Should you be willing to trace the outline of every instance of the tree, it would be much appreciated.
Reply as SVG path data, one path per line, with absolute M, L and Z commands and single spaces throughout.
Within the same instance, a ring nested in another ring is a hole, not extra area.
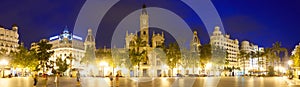
M 56 60 L 56 66 L 60 67 L 56 70 L 62 73 L 66 71 L 67 70 L 69 66 L 66 62 L 66 59 L 62 60 L 61 56 L 60 58 L 59 56 Z
M 300 67 L 300 47 L 296 47 L 298 48 L 295 48 L 295 52 L 291 57 L 291 58 L 293 61 L 293 65 L 291 66 L 296 67 Z
M 95 50 L 93 46 L 87 46 L 85 52 L 86 50 L 85 55 L 81 60 L 81 62 L 80 60 L 81 64 L 91 64 L 96 62 L 94 61 L 96 60 L 92 59 L 96 57 L 95 52 Z
M 167 58 L 167 64 L 171 70 L 171 74 L 173 75 L 173 69 L 174 69 L 181 58 L 181 55 L 179 47 L 176 43 L 172 43 L 170 44 L 169 45 L 168 50 L 166 54 Z
M 147 53 L 146 49 L 142 49 L 146 46 L 144 40 L 143 42 L 141 38 L 137 38 L 135 42 L 132 42 L 130 45 L 134 48 L 130 49 L 129 50 L 129 57 L 132 65 L 134 66 L 138 66 L 138 72 L 140 69 L 140 64 L 143 63 L 147 62 Z
M 203 69 L 205 67 L 205 63 L 206 64 L 211 60 L 213 51 L 212 50 L 212 46 L 210 44 L 206 44 L 200 47 L 201 52 L 200 50 L 200 62 Z
M 188 49 L 183 49 L 182 51 L 183 53 L 180 64 L 181 64 L 184 69 L 188 68 L 189 67 L 193 67 L 194 64 L 193 63 L 195 62 L 191 56 L 191 51 L 187 50 Z
M 267 61 L 267 62 L 271 62 L 269 63 L 274 64 L 274 53 L 273 53 L 271 48 L 265 48 L 263 53 L 262 54 L 263 57 L 266 57 Z M 274 65 L 273 64 L 273 66 L 274 66 Z
M 37 58 L 34 57 L 33 52 L 29 51 L 28 49 L 23 46 L 25 45 L 20 45 L 18 48 L 19 51 L 15 52 L 12 52 L 11 65 L 19 68 L 30 68 L 28 69 L 33 70 L 38 64 L 39 63 Z
M 227 52 L 226 50 L 221 48 L 217 46 L 213 46 L 212 49 L 212 57 L 211 55 L 212 59 L 211 57 L 210 62 L 212 65 L 211 70 L 215 71 L 218 70 L 219 71 L 222 67 L 223 66 L 224 66 L 226 62 Z M 230 72 L 232 71 L 230 70 L 229 70 Z
M 218 47 L 213 47 L 212 53 L 213 53 L 211 61 L 212 63 L 217 65 L 222 66 L 225 64 L 225 60 L 227 56 L 225 55 L 227 55 L 227 51 Z
M 275 55 L 273 51 L 272 52 L 272 48 L 265 48 L 263 54 L 262 52 L 262 56 L 266 58 L 267 62 L 270 62 L 268 63 L 273 65 L 269 66 L 268 67 L 268 75 L 273 76 L 274 74 L 274 67 L 273 67 L 275 64 L 274 65 L 275 61 Z
M 287 52 L 286 48 L 281 47 L 281 43 L 279 42 L 275 42 L 272 47 L 272 50 L 275 54 L 275 59 L 276 57 L 275 61 L 277 62 L 277 66 L 281 66 L 280 65 L 279 63 L 281 62 L 280 54 L 281 52 L 285 52 L 285 56 L 289 55 L 287 53 Z M 278 72 L 279 74 L 279 70 L 278 68 Z
M 34 53 L 33 53 L 36 58 L 38 58 L 38 59 L 40 62 L 38 68 L 37 66 L 38 70 L 41 68 L 42 68 L 43 73 L 45 72 L 45 68 L 46 68 L 50 67 L 47 65 L 47 62 L 51 56 L 52 56 L 54 52 L 52 51 L 48 51 L 51 50 L 52 46 L 52 44 L 48 44 L 48 41 L 44 40 L 41 40 L 38 44 L 37 42 L 38 47 L 32 50 Z
M 70 60 L 69 66 L 70 72 L 71 74 L 72 70 L 72 64 L 74 59 L 75 61 L 75 59 L 72 55 L 72 53 L 70 54 L 65 58 L 69 60 Z

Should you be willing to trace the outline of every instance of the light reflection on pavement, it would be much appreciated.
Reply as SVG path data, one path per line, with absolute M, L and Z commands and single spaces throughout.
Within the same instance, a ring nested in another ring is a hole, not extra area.
M 49 78 L 46 83 L 46 80 L 41 78 L 40 77 L 37 87 L 118 87 L 171 87 L 299 87 L 300 81 L 298 82 L 293 80 L 289 80 L 283 77 L 197 77 L 199 78 L 190 77 L 180 78 L 176 77 L 168 78 L 170 77 L 156 78 L 120 78 L 119 81 L 114 80 L 112 83 L 109 79 L 110 78 L 87 77 L 82 77 L 80 85 L 76 82 L 76 78 L 64 77 L 60 77 L 58 83 L 53 82 L 54 78 Z M 24 77 L 18 78 L 0 78 L 0 87 L 33 87 L 33 79 L 31 78 Z

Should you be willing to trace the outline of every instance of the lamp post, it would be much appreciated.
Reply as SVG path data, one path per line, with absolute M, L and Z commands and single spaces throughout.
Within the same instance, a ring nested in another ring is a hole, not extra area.
M 8 66 L 8 61 L 4 60 L 2 60 L 1 62 L 0 60 L 0 64 L 2 67 L 3 77 L 1 78 L 4 78 L 4 71 L 5 73 L 4 69 L 7 64 Z
M 288 62 L 288 67 L 289 77 L 290 79 L 293 78 L 293 72 L 292 74 L 293 70 L 292 72 L 291 67 L 293 63 L 292 59 L 291 61 L 290 59 Z
M 293 61 L 291 60 L 288 61 L 289 69 L 293 63 Z
M 100 64 L 99 64 L 102 69 L 103 76 L 104 78 L 104 67 L 108 66 L 108 63 L 106 62 L 100 62 Z
M 212 67 L 212 63 L 207 63 L 205 67 L 205 68 L 207 71 L 206 72 L 208 73 L 208 77 L 210 75 L 210 70 Z M 209 72 L 207 72 L 208 70 Z

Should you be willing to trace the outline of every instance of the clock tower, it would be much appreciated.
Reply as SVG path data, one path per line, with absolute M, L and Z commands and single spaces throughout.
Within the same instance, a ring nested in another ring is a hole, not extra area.
M 144 3 L 143 7 L 142 12 L 140 16 L 140 36 L 142 40 L 143 41 L 145 41 L 148 45 L 149 41 L 149 31 L 148 33 L 149 25 L 149 18 L 148 14 L 146 10 L 146 6 Z

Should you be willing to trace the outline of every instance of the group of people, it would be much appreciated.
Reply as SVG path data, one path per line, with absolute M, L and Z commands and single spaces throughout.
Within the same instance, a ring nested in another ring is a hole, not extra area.
M 120 73 L 117 73 L 116 77 L 115 78 L 117 79 L 115 80 L 116 82 L 117 87 L 119 84 L 119 77 L 122 77 Z M 110 72 L 109 77 L 111 81 L 111 83 L 109 84 L 113 85 L 113 77 L 114 79 L 113 74 L 114 73 Z
M 34 74 L 33 76 L 34 84 L 33 83 L 34 87 L 36 87 L 36 86 L 38 82 L 38 74 Z M 80 73 L 78 70 L 76 75 L 77 79 L 77 83 L 80 84 Z M 54 80 L 55 83 L 59 82 L 58 81 L 58 79 L 60 75 L 59 73 L 56 73 Z M 47 75 L 46 78 L 45 76 L 46 80 L 48 79 Z
M 112 82 L 113 80 L 113 76 L 112 72 L 110 72 L 109 77 Z M 119 79 L 120 76 L 121 78 L 121 76 L 118 72 L 116 76 L 116 81 L 120 80 Z
M 37 85 L 38 81 L 38 74 L 34 74 L 33 76 L 34 84 L 33 83 L 34 87 Z M 80 73 L 81 72 L 77 71 L 76 78 L 77 83 L 80 84 Z M 60 77 L 59 73 L 56 73 L 54 80 L 55 83 L 59 82 L 58 81 L 59 75 Z M 114 79 L 113 73 L 111 72 L 110 72 L 109 77 L 111 81 L 112 83 Z M 116 77 L 116 82 L 120 81 L 119 80 L 119 77 L 121 77 L 121 74 L 120 73 L 116 73 L 118 74 L 114 77 Z M 46 79 L 47 81 L 47 77 L 46 75 Z

